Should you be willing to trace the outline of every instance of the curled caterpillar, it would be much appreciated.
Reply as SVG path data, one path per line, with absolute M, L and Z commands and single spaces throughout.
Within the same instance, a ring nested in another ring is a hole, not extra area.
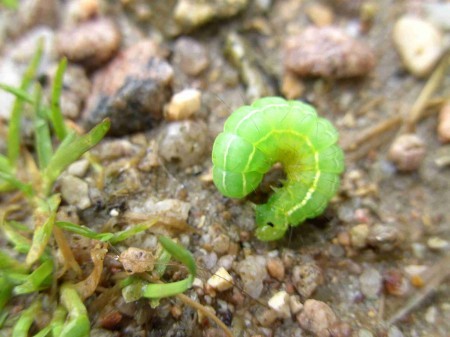
M 338 132 L 328 120 L 317 116 L 315 109 L 310 105 L 297 101 L 288 100 L 278 97 L 268 97 L 256 100 L 252 105 L 239 107 L 225 122 L 224 129 L 215 140 L 212 153 L 213 169 L 213 179 L 216 186 L 223 195 L 233 198 L 242 198 L 256 189 L 265 174 L 277 161 L 282 164 L 287 177 L 281 188 L 277 188 L 266 204 L 256 205 L 256 236 L 263 241 L 275 240 L 283 237 L 289 226 L 296 226 L 308 218 L 312 218 L 321 214 L 338 189 L 340 181 L 339 175 L 344 171 L 344 153 L 337 144 Z

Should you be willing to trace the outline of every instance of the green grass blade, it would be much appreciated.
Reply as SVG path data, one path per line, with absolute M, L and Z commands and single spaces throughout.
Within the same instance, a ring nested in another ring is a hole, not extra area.
M 43 113 L 41 104 L 42 102 L 42 93 L 40 85 L 36 84 L 35 89 L 34 119 L 35 144 L 35 148 L 37 152 L 39 167 L 43 171 L 48 165 L 52 156 L 53 152 L 50 131 L 47 121 Z
M 2 311 L 4 307 L 11 297 L 12 293 L 13 285 L 8 281 L 6 277 L 0 277 L 0 312 Z
M 20 253 L 27 254 L 30 249 L 31 245 L 31 241 L 26 237 L 19 233 L 13 228 L 11 227 L 9 222 L 6 223 L 0 224 L 5 236 L 9 242 L 13 244 L 16 251 Z
M 10 175 L 13 171 L 13 170 L 9 162 L 9 159 L 5 156 L 1 154 L 0 155 L 0 172 L 10 173 Z
M 61 111 L 60 102 L 61 93 L 63 85 L 63 78 L 67 65 L 67 61 L 64 57 L 59 64 L 56 72 L 52 89 L 51 106 L 51 118 L 54 129 L 57 137 L 61 141 L 65 138 L 67 134 L 67 130 L 65 125 L 63 116 Z
M 159 236 L 158 239 L 163 248 L 167 250 L 174 258 L 185 265 L 191 274 L 195 279 L 196 275 L 196 271 L 197 267 L 193 255 L 187 250 L 182 246 L 176 243 L 169 238 L 165 236 Z
M 52 260 L 48 260 L 44 262 L 30 274 L 29 274 L 24 283 L 19 285 L 15 287 L 13 291 L 15 295 L 18 295 L 30 293 L 38 291 L 49 286 L 51 282 L 51 278 L 53 270 L 53 264 Z
M 122 241 L 127 239 L 141 232 L 146 230 L 155 224 L 158 220 L 156 219 L 143 224 L 137 224 L 128 229 L 114 233 L 114 236 L 109 240 L 111 244 L 115 244 Z
M 0 250 L 0 270 L 5 270 L 23 273 L 25 273 L 27 270 L 26 266 L 25 266 L 21 263 L 15 259 L 11 257 L 6 253 Z
M 7 191 L 11 190 L 11 187 L 20 190 L 28 197 L 32 197 L 34 193 L 31 185 L 22 182 L 16 178 L 11 174 L 3 172 L 0 172 L 0 191 Z
M 36 300 L 25 310 L 21 313 L 20 317 L 14 326 L 12 334 L 12 337 L 28 337 L 28 332 L 34 320 L 41 308 L 41 304 L 40 304 L 39 300 Z
M 166 297 L 170 297 L 184 292 L 190 288 L 192 284 L 193 280 L 193 276 L 189 275 L 186 279 L 179 281 L 170 283 L 158 284 L 149 284 L 143 287 L 142 296 L 147 298 L 154 299 Z
M 88 238 L 105 242 L 109 241 L 114 235 L 113 233 L 98 233 L 85 226 L 81 226 L 70 222 L 58 221 L 57 220 L 56 224 L 59 228 L 81 235 Z
M 14 87 L 4 83 L 0 83 L 0 89 L 1 89 L 12 94 L 12 95 L 16 96 L 16 98 L 28 103 L 33 104 L 34 104 L 34 101 L 30 94 L 25 90 L 23 90 L 19 88 Z
M 60 203 L 60 195 L 56 194 L 52 196 L 52 197 L 42 201 L 42 202 L 38 207 L 35 218 L 40 219 L 46 219 L 43 224 L 37 224 L 36 228 L 35 228 L 31 246 L 26 258 L 26 263 L 29 267 L 40 258 L 44 252 L 52 233 L 53 226 L 56 218 L 56 212 L 58 207 Z
M 105 119 L 88 133 L 82 136 L 75 137 L 75 139 L 69 143 L 65 142 L 57 149 L 43 174 L 44 184 L 44 193 L 48 195 L 54 182 L 65 168 L 80 157 L 99 142 L 106 134 L 109 129 L 110 125 L 109 119 Z
M 19 155 L 20 149 L 20 139 L 21 119 L 23 107 L 23 100 L 17 98 L 14 104 L 9 123 L 7 141 L 8 139 L 8 156 L 11 166 L 15 167 Z M 44 43 L 42 38 L 38 43 L 37 49 L 33 57 L 33 58 L 23 76 L 21 81 L 20 90 L 25 91 L 27 90 L 33 78 L 34 78 L 42 56 Z
M 61 286 L 61 301 L 62 303 L 69 313 L 69 320 L 65 323 L 61 332 L 60 336 L 69 337 L 82 337 L 89 336 L 90 330 L 90 324 L 86 308 L 74 287 L 70 284 L 66 283 Z

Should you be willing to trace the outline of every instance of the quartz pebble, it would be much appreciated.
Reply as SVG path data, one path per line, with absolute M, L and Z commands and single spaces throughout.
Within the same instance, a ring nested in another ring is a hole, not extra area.
M 265 267 L 266 263 L 265 258 L 261 256 L 254 256 L 252 255 L 247 257 L 243 260 L 239 262 L 236 269 L 240 276 L 244 285 L 244 291 L 250 296 L 254 298 L 258 298 L 261 294 L 263 289 L 263 282 L 267 275 L 267 271 Z
M 331 335 L 329 331 L 330 327 L 337 322 L 336 316 L 330 307 L 325 303 L 317 300 L 309 299 L 304 303 L 304 307 L 302 311 L 297 315 L 297 320 L 302 328 L 311 332 L 316 336 L 325 337 L 330 337 Z
M 285 44 L 284 53 L 284 64 L 287 70 L 292 71 L 303 77 L 316 76 L 328 78 L 348 78 L 360 76 L 364 76 L 372 70 L 375 65 L 375 57 L 371 49 L 362 42 L 356 40 L 337 27 L 328 26 L 319 28 L 315 27 L 310 27 L 306 29 L 301 33 L 288 39 Z
M 390 148 L 388 154 L 389 158 L 395 165 L 399 171 L 405 171 L 403 172 L 413 171 L 419 168 L 425 156 L 426 152 L 425 144 L 421 138 L 414 134 L 403 134 L 396 138 Z
M 89 197 L 89 187 L 87 183 L 81 179 L 77 177 L 69 175 L 65 175 L 59 180 L 61 185 L 61 193 L 62 197 L 68 204 L 76 206 L 78 209 L 83 210 L 91 206 L 91 201 Z
M 186 119 L 198 112 L 201 106 L 201 91 L 194 89 L 186 89 L 174 95 L 173 95 L 165 113 L 165 118 L 170 121 L 173 121 Z
M 268 302 L 269 307 L 276 311 L 280 318 L 286 318 L 290 317 L 290 311 L 289 296 L 287 292 L 285 291 L 279 291 L 270 298 Z
M 233 285 L 233 279 L 231 275 L 229 274 L 225 268 L 221 267 L 217 271 L 212 277 L 208 279 L 207 284 L 218 291 L 222 292 L 229 289 L 234 286 Z
M 441 33 L 430 23 L 420 18 L 408 15 L 402 17 L 394 24 L 393 35 L 394 42 L 405 66 L 412 74 L 418 77 L 427 76 L 431 71 L 440 57 L 443 51 L 443 38 Z
M 362 273 L 359 278 L 360 283 L 361 291 L 367 298 L 372 299 L 377 298 L 381 290 L 383 282 L 381 274 L 377 270 L 373 268 L 367 268 Z

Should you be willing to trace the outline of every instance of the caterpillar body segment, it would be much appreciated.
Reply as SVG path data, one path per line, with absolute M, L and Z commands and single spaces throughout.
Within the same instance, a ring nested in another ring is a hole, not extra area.
M 342 150 L 337 146 L 338 132 L 328 120 L 319 117 L 312 106 L 298 101 L 290 101 L 277 97 L 267 97 L 255 101 L 252 105 L 239 108 L 229 117 L 224 126 L 224 131 L 216 138 L 212 154 L 214 183 L 223 195 L 233 198 L 241 198 L 252 192 L 260 183 L 264 175 L 277 161 L 283 165 L 287 178 L 282 188 L 277 189 L 266 204 L 256 206 L 257 238 L 266 241 L 282 238 L 289 226 L 296 226 L 306 219 L 316 217 L 322 213 L 330 200 L 338 190 L 340 181 L 339 175 L 344 171 L 344 156 Z

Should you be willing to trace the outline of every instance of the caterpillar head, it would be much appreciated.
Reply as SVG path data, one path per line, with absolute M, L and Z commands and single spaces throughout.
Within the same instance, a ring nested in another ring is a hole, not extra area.
M 273 207 L 269 207 L 267 203 L 262 205 L 256 205 L 256 222 L 258 227 L 256 230 L 256 234 L 257 238 L 263 241 L 270 241 L 279 239 L 283 237 L 288 227 L 287 219 L 285 213 L 278 209 Z

